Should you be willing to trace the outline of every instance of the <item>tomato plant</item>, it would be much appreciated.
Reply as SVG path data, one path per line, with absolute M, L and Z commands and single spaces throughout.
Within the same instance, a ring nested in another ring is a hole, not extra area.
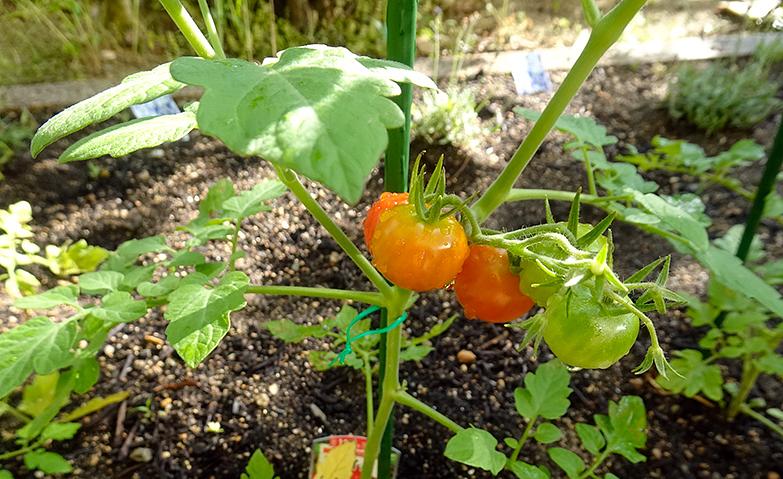
M 506 323 L 518 318 L 527 313 L 534 305 L 533 301 L 521 292 L 519 285 L 520 281 L 519 277 L 511 272 L 511 268 L 507 252 L 501 249 L 483 245 L 472 245 L 468 256 L 455 280 L 454 287 L 457 299 L 464 308 L 466 317 L 470 319 L 477 319 L 494 323 Z
M 621 0 L 605 14 L 590 0 L 583 1 L 592 32 L 576 62 L 520 146 L 489 188 L 465 199 L 447 192 L 442 158 L 426 182 L 423 167 L 414 166 L 408 183 L 410 106 L 413 87 L 437 89 L 432 79 L 411 69 L 415 48 L 415 0 L 389 0 L 387 22 L 390 60 L 367 58 L 338 47 L 311 45 L 289 48 L 259 63 L 225 57 L 206 0 L 199 1 L 208 36 L 203 35 L 180 0 L 160 0 L 197 53 L 130 76 L 121 83 L 54 116 L 40 128 L 30 144 L 33 157 L 59 139 L 106 120 L 130 106 L 194 85 L 204 93 L 181 113 L 124 122 L 90 134 L 71 144 L 59 157 L 64 163 L 108 155 L 120 157 L 137 150 L 177 140 L 195 130 L 221 141 L 237 155 L 262 158 L 273 165 L 277 175 L 240 194 L 226 181 L 214 185 L 199 206 L 198 217 L 183 227 L 190 237 L 184 247 L 173 249 L 162 236 L 128 241 L 111 254 L 99 271 L 82 275 L 78 281 L 20 300 L 16 306 L 28 310 L 64 309 L 73 313 L 61 321 L 35 316 L 0 336 L 0 345 L 13 353 L 0 361 L 0 398 L 6 397 L 32 376 L 61 371 L 56 387 L 63 399 L 87 390 L 97 381 L 94 358 L 115 326 L 141 318 L 152 308 L 165 307 L 166 339 L 191 368 L 205 360 L 230 330 L 230 314 L 245 307 L 248 295 L 276 295 L 349 301 L 383 309 L 379 329 L 372 329 L 358 310 L 302 329 L 285 322 L 270 323 L 268 329 L 288 343 L 306 337 L 339 337 L 345 353 L 331 358 L 362 369 L 367 380 L 367 439 L 362 479 L 370 479 L 377 462 L 381 477 L 388 477 L 388 451 L 383 442 L 395 405 L 404 405 L 428 416 L 455 434 L 447 447 L 447 456 L 496 473 L 505 468 L 523 478 L 517 459 L 525 433 L 515 444 L 512 462 L 493 453 L 497 440 L 460 425 L 409 393 L 400 377 L 400 361 L 423 357 L 426 338 L 405 341 L 401 327 L 420 292 L 445 286 L 457 277 L 457 295 L 468 315 L 489 321 L 509 321 L 531 309 L 527 295 L 546 308 L 542 314 L 508 325 L 526 330 L 526 342 L 545 342 L 566 364 L 605 369 L 627 353 L 643 324 L 651 341 L 637 374 L 655 367 L 664 377 L 673 375 L 647 312 L 663 314 L 683 298 L 666 288 L 671 259 L 662 257 L 623 280 L 613 271 L 612 221 L 621 220 L 663 237 L 712 268 L 730 269 L 741 279 L 729 284 L 779 315 L 783 309 L 781 295 L 710 245 L 705 227 L 684 208 L 656 194 L 631 165 L 618 166 L 601 157 L 600 149 L 614 140 L 599 126 L 561 115 L 605 51 L 615 42 L 646 1 Z M 254 283 L 236 267 L 242 254 L 241 223 L 249 217 L 272 209 L 268 204 L 286 190 L 299 200 L 367 279 L 367 291 Z M 553 127 L 573 132 L 582 147 L 574 151 L 585 164 L 589 193 L 512 188 Z M 557 448 L 549 455 L 567 472 L 588 477 L 609 453 L 617 452 L 637 461 L 645 415 L 635 399 L 610 405 L 610 418 L 599 419 L 585 447 L 598 458 L 590 469 Z M 361 198 L 367 180 L 385 150 L 384 185 L 400 195 L 385 195 L 372 207 L 363 232 L 373 259 L 367 258 L 306 187 L 303 178 L 322 185 L 352 205 Z M 511 231 L 486 229 L 483 223 L 501 204 L 529 200 L 544 201 L 547 221 Z M 21 449 L 0 456 L 4 460 L 28 454 L 59 409 L 32 420 L 36 430 L 21 439 Z M 226 261 L 210 261 L 197 249 L 212 241 L 227 241 L 231 252 Z M 524 406 L 539 380 L 531 377 L 517 410 L 532 424 L 545 413 Z M 609 215 L 594 225 L 580 224 L 580 205 L 584 203 L 606 210 Z M 611 416 L 634 421 L 633 437 L 626 441 L 615 431 Z M 555 221 L 548 201 L 571 202 L 567 221 Z M 143 266 L 138 258 L 152 252 L 165 259 Z M 378 402 L 373 404 L 374 357 L 377 361 Z

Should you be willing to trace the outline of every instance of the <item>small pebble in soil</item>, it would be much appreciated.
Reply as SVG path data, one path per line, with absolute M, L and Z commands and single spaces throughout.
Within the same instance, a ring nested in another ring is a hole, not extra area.
M 471 351 L 463 349 L 458 352 L 457 357 L 458 361 L 463 364 L 470 364 L 476 361 L 476 354 Z
M 142 447 L 138 447 L 131 452 L 129 457 L 134 461 L 143 463 L 150 462 L 153 454 L 151 448 Z

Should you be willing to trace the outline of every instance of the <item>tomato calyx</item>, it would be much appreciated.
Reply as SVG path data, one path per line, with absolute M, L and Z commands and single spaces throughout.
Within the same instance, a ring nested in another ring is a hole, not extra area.
M 445 218 L 461 214 L 465 224 L 466 234 L 471 237 L 480 230 L 477 223 L 469 209 L 468 205 L 473 199 L 475 195 L 463 200 L 459 196 L 446 193 L 446 174 L 443 165 L 444 158 L 442 154 L 425 185 L 426 167 L 421 162 L 421 153 L 417 158 L 411 171 L 410 190 L 409 202 L 414 205 L 417 216 L 425 223 L 435 223 Z

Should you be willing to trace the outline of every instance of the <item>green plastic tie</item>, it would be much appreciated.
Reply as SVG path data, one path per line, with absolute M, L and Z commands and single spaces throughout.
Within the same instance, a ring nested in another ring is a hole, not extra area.
M 359 322 L 375 312 L 381 309 L 377 306 L 372 306 L 354 317 L 347 327 L 346 332 L 345 348 L 330 362 L 329 367 L 333 366 L 338 360 L 340 364 L 344 364 L 345 358 L 353 352 L 352 344 L 362 338 L 372 335 L 377 335 L 386 333 L 394 329 L 402 324 L 409 314 L 405 312 L 398 318 L 394 322 L 383 328 L 366 331 L 354 337 L 351 336 L 351 329 Z

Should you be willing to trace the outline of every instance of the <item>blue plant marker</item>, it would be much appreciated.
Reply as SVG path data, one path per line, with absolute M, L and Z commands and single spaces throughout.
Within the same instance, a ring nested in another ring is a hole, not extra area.
M 544 67 L 539 53 L 532 52 L 526 55 L 523 61 L 512 69 L 512 76 L 514 80 L 516 90 L 519 95 L 528 95 L 543 92 L 548 92 L 552 90 L 552 84 L 549 76 Z
M 148 102 L 136 105 L 132 105 L 130 108 L 136 118 L 141 118 L 154 117 L 164 115 L 181 113 L 181 111 L 171 95 L 165 95 Z

